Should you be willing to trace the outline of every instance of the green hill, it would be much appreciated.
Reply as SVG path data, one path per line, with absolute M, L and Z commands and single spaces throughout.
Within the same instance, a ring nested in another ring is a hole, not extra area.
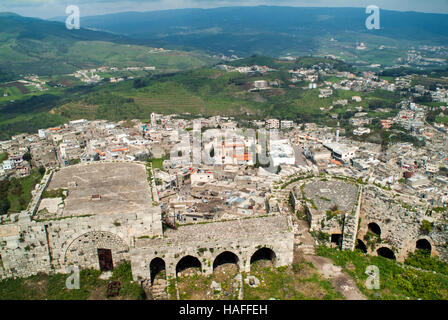
M 363 97 L 362 105 L 366 107 L 373 101 L 381 101 L 386 106 L 393 108 L 400 98 L 391 93 L 381 91 L 370 93 L 365 93 L 335 90 L 335 94 L 331 98 L 320 99 L 318 89 L 306 90 L 307 82 L 300 82 L 291 87 L 287 81 L 289 77 L 287 70 L 303 65 L 317 62 L 312 58 L 302 58 L 295 62 L 280 62 L 274 59 L 262 57 L 253 57 L 237 62 L 243 65 L 259 61 L 276 67 L 276 71 L 265 74 L 248 75 L 235 72 L 227 72 L 206 67 L 187 71 L 168 74 L 160 74 L 119 83 L 102 83 L 98 85 L 55 89 L 51 92 L 5 105 L 0 108 L 0 140 L 9 138 L 9 136 L 21 132 L 35 132 L 40 128 L 56 125 L 68 120 L 84 118 L 89 119 L 105 119 L 114 121 L 128 119 L 149 119 L 152 112 L 167 114 L 171 113 L 201 115 L 233 115 L 242 121 L 252 119 L 263 119 L 270 117 L 302 121 L 313 121 L 317 122 L 336 121 L 330 117 L 329 107 L 334 100 L 345 99 L 358 94 Z M 278 80 L 280 84 L 279 88 L 258 92 L 249 92 L 255 80 Z M 351 69 L 351 67 L 336 60 L 319 58 L 319 62 L 331 64 L 341 70 Z M 340 114 L 340 119 L 347 117 L 346 109 L 352 105 L 341 108 L 335 108 L 330 112 Z M 326 108 L 327 112 L 320 109 Z
M 125 37 L 111 34 L 83 29 L 77 30 L 68 30 L 63 23 L 23 17 L 15 14 L 7 13 L 1 13 L 0 18 L 0 81 L 13 80 L 23 75 L 36 74 L 43 76 L 72 73 L 76 70 L 101 66 L 108 66 L 127 67 L 151 65 L 162 71 L 177 71 L 200 67 L 215 61 L 208 56 L 197 52 L 170 51 L 157 53 L 151 52 L 150 43 L 142 41 L 132 40 Z

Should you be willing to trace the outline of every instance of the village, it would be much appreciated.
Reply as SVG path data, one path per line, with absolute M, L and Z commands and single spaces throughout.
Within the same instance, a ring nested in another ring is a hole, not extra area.
M 39 129 L 36 133 L 15 135 L 9 140 L 0 142 L 1 165 L 0 176 L 3 180 L 26 178 L 38 169 L 43 175 L 31 190 L 31 199 L 25 210 L 0 215 L 1 278 L 20 277 L 53 270 L 64 273 L 66 265 L 75 264 L 85 268 L 99 268 L 104 272 L 110 271 L 114 265 L 130 260 L 134 281 L 166 298 L 166 281 L 153 282 L 163 268 L 167 280 L 180 277 L 185 271 L 199 266 L 205 274 L 212 274 L 218 264 L 234 261 L 242 271 L 250 272 L 253 261 L 268 260 L 276 267 L 290 265 L 298 249 L 312 260 L 320 243 L 342 250 L 360 250 L 366 254 L 401 261 L 416 250 L 425 250 L 444 261 L 448 261 L 448 143 L 446 127 L 442 122 L 428 123 L 427 118 L 434 108 L 418 102 L 414 98 L 427 96 L 441 104 L 447 102 L 446 89 L 439 87 L 429 90 L 420 85 L 411 86 L 411 77 L 396 77 L 392 83 L 366 71 L 361 77 L 347 72 L 336 72 L 320 66 L 290 70 L 291 83 L 304 79 L 310 83 L 305 90 L 319 90 L 319 99 L 331 99 L 337 90 L 360 92 L 349 99 L 334 98 L 332 105 L 323 109 L 337 122 L 339 114 L 332 115 L 333 109 L 344 107 L 354 115 L 348 119 L 350 126 L 334 126 L 276 118 L 239 121 L 238 117 L 152 113 L 147 122 L 137 119 L 117 121 L 77 119 L 56 127 Z M 380 106 L 378 118 L 365 107 L 363 93 L 379 89 L 392 92 L 412 89 L 412 97 L 406 96 L 393 108 L 398 110 L 393 117 L 387 107 Z M 386 132 L 399 138 L 386 144 L 369 139 L 374 123 Z M 273 90 L 282 84 L 280 80 L 256 80 L 248 91 Z M 266 67 L 251 66 L 238 71 L 266 74 L 273 71 Z M 321 76 L 343 78 L 339 82 L 321 81 Z M 447 107 L 440 105 L 437 117 L 443 118 Z M 205 242 L 211 249 L 204 253 Z

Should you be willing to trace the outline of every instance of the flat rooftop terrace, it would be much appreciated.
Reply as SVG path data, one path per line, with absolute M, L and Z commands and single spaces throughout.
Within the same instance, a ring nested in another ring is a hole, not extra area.
M 318 210 L 324 213 L 335 205 L 337 205 L 339 210 L 346 212 L 351 212 L 354 207 L 355 206 L 358 192 L 358 188 L 356 185 L 349 182 L 338 180 L 321 181 L 317 180 L 306 184 L 303 190 L 306 197 L 312 199 Z
M 98 215 L 117 214 L 119 213 L 126 214 L 146 210 L 152 207 L 152 199 L 145 166 L 138 163 L 118 163 L 99 163 L 83 164 L 67 167 L 55 172 L 47 190 L 64 189 L 68 189 L 68 196 L 65 200 L 65 206 L 62 216 Z
M 290 234 L 292 231 L 287 222 L 287 217 L 279 215 L 264 217 L 258 217 L 226 221 L 220 221 L 202 224 L 198 224 L 181 226 L 176 230 L 168 229 L 164 234 L 163 239 L 136 239 L 136 248 L 142 248 L 150 246 L 166 246 L 168 242 L 172 246 L 184 246 L 188 243 L 203 243 L 206 245 L 221 244 L 230 241 L 234 241 L 240 239 L 249 240 L 254 239 L 255 242 L 262 238 L 267 238 L 270 236 L 277 236 L 283 234 Z

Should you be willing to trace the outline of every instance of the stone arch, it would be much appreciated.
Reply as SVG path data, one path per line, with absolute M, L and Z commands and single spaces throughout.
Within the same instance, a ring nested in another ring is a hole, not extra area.
M 381 236 L 381 230 L 380 226 L 376 223 L 374 222 L 372 222 L 368 224 L 368 231 L 369 231 L 379 236 Z
M 273 266 L 277 265 L 276 264 L 276 260 L 277 260 L 275 252 L 270 248 L 266 247 L 261 247 L 252 254 L 250 260 L 250 265 L 252 265 L 256 262 L 262 260 L 267 260 L 272 262 Z
M 234 253 L 230 251 L 225 251 L 217 255 L 213 261 L 213 271 L 218 267 L 222 265 L 232 263 L 230 264 L 235 264 L 238 268 L 239 270 L 240 266 L 240 260 L 238 256 Z
M 367 253 L 367 247 L 365 243 L 360 239 L 358 239 L 357 238 L 356 243 L 355 249 L 357 249 L 363 252 L 363 253 Z
M 152 259 L 149 265 L 151 285 L 153 284 L 155 279 L 157 276 L 158 275 L 164 271 L 166 272 L 166 264 L 164 260 L 161 258 L 157 257 Z M 166 274 L 165 276 L 166 279 Z
M 415 244 L 415 250 L 418 251 L 416 250 L 427 251 L 430 255 L 432 251 L 432 246 L 430 242 L 427 239 L 423 238 L 418 240 L 417 240 Z
M 110 250 L 112 256 L 112 260 L 115 266 L 130 259 L 128 244 L 120 237 L 110 232 L 102 231 L 91 231 L 81 235 L 76 238 L 68 245 L 66 250 L 65 250 L 63 263 L 66 264 L 76 265 L 82 268 L 92 268 L 99 269 L 99 264 L 98 249 Z
M 377 255 L 380 256 L 387 258 L 387 259 L 396 260 L 396 257 L 394 253 L 390 248 L 386 247 L 382 247 L 378 249 L 377 250 Z
M 187 269 L 192 268 L 199 268 L 200 271 L 202 271 L 202 265 L 199 259 L 196 257 L 189 255 L 187 255 L 180 259 L 176 265 L 176 277 L 180 273 Z

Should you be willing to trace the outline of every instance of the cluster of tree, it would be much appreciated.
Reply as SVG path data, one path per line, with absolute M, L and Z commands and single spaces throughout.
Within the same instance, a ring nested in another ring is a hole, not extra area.
M 448 168 L 446 167 L 441 167 L 440 166 L 439 171 L 440 174 L 445 176 L 448 177 Z
M 0 181 L 0 214 L 7 214 L 8 211 L 10 207 L 10 203 L 7 197 L 8 196 L 9 184 L 9 180 L 2 180 L 4 181 Z
M 137 89 L 145 87 L 149 84 L 148 83 L 145 79 L 141 78 L 138 78 L 134 80 L 133 85 L 134 88 Z
M 47 170 L 43 167 L 39 167 L 37 170 L 33 170 L 29 176 L 22 178 L 13 178 L 0 181 L 0 214 L 3 215 L 8 213 L 12 206 L 11 201 L 15 204 L 15 211 L 25 210 L 28 204 L 31 195 L 28 193 L 31 191 L 30 188 L 33 189 L 35 184 L 39 182 Z
M 14 74 L 10 72 L 3 69 L 0 69 L 0 82 L 5 82 L 14 80 L 15 78 Z

